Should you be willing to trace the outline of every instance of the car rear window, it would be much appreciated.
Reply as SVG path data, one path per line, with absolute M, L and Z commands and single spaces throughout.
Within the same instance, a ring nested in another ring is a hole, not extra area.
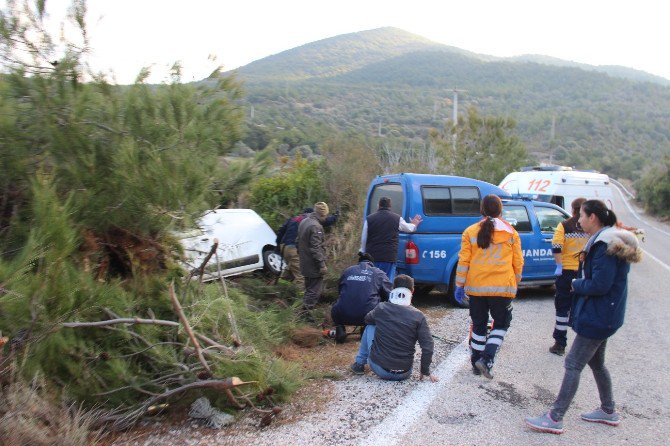
M 391 201 L 391 210 L 398 215 L 403 215 L 402 209 L 404 201 L 404 196 L 402 186 L 398 183 L 384 183 L 375 186 L 370 197 L 367 213 L 369 215 L 378 210 L 378 203 L 380 198 L 385 197 L 389 198 Z
M 478 215 L 480 212 L 480 198 L 479 189 L 475 187 L 453 187 L 431 186 L 425 186 L 421 187 L 424 214 L 430 216 L 453 215 Z

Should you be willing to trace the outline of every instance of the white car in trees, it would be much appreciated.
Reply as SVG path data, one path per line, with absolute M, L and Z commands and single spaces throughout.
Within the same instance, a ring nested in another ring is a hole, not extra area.
M 270 227 L 257 213 L 250 209 L 219 209 L 209 211 L 197 221 L 197 229 L 177 235 L 184 249 L 185 259 L 185 265 L 189 273 L 199 268 L 210 252 L 217 239 L 218 243 L 216 254 L 211 256 L 204 269 L 203 280 L 216 280 L 219 276 L 219 269 L 222 277 L 231 276 L 264 268 L 274 274 L 279 274 L 284 266 L 280 255 L 275 252 L 276 244 L 276 235 Z

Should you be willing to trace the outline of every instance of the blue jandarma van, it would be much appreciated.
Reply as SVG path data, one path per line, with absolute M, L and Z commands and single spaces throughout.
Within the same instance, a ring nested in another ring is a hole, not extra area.
M 503 218 L 515 227 L 520 236 L 525 263 L 523 271 L 523 282 L 532 282 L 540 285 L 553 283 L 555 264 L 551 249 L 553 232 L 558 223 L 569 217 L 564 210 L 553 204 L 527 200 L 513 200 L 508 192 L 490 183 L 468 178 L 454 176 L 402 173 L 379 176 L 372 181 L 367 196 L 366 215 L 376 211 L 380 197 L 391 198 L 392 210 L 408 221 L 417 213 L 424 219 L 415 233 L 400 233 L 397 267 L 398 274 L 407 274 L 415 279 L 416 289 L 420 292 L 425 292 L 435 287 L 448 291 L 453 301 L 453 285 L 462 232 L 468 227 L 481 219 L 480 209 L 481 199 L 488 194 L 495 194 L 503 199 Z

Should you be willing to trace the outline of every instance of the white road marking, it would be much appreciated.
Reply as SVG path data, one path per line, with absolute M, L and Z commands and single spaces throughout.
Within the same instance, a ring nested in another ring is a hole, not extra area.
M 639 221 L 660 232 L 666 235 L 670 236 L 670 233 L 654 226 L 650 224 L 646 221 L 641 218 L 633 209 L 623 195 L 622 191 L 619 187 L 615 187 L 619 193 L 623 201 L 630 213 L 634 215 Z M 642 252 L 647 256 L 654 260 L 666 269 L 670 270 L 670 266 L 655 256 L 650 253 L 645 249 L 641 248 Z
M 615 187 L 616 191 L 617 190 L 630 213 L 641 222 L 645 224 L 651 228 L 656 230 L 666 235 L 670 236 L 670 232 L 668 232 L 662 229 L 656 227 L 652 225 L 648 222 L 642 219 L 633 209 L 629 204 L 627 199 L 624 197 L 622 192 L 619 187 Z
M 443 362 L 439 364 L 434 373 L 439 379 L 438 383 L 433 383 L 426 379 L 414 390 L 406 396 L 404 402 L 398 406 L 383 420 L 374 428 L 370 430 L 368 436 L 361 441 L 360 445 L 379 445 L 392 446 L 422 417 L 434 399 L 439 395 L 442 390 L 448 386 L 458 370 L 469 360 L 468 336 L 464 341 L 453 349 Z

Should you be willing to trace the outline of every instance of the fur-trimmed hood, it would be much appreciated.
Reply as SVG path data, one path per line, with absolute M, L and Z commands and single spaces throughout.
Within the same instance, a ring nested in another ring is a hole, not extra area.
M 638 238 L 631 232 L 626 230 L 622 230 L 615 227 L 609 227 L 600 232 L 591 245 L 594 245 L 598 242 L 603 242 L 607 244 L 607 254 L 615 256 L 624 260 L 630 263 L 636 263 L 641 261 L 642 257 L 642 250 L 639 246 Z

